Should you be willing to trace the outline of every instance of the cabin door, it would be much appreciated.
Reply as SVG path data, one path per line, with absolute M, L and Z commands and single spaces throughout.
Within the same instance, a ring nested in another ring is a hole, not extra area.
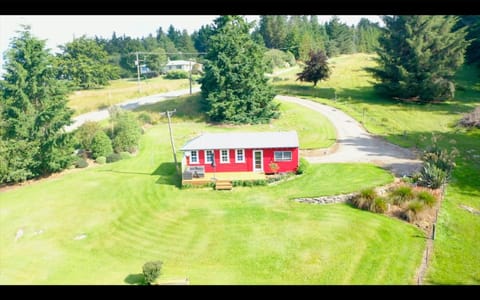
M 263 151 L 261 150 L 253 150 L 253 171 L 256 172 L 263 172 Z

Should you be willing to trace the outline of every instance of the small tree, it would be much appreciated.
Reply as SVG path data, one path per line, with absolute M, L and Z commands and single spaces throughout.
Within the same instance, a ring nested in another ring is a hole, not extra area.
M 141 128 L 134 114 L 130 112 L 125 112 L 121 111 L 113 114 L 113 122 L 114 126 L 112 142 L 114 150 L 117 152 L 127 151 L 131 153 L 134 152 L 138 145 L 139 140 L 142 132 Z
M 161 273 L 161 269 L 163 262 L 161 261 L 148 261 L 150 262 L 146 262 L 143 266 L 143 273 L 145 281 L 148 285 L 151 285 L 158 278 Z
M 319 81 L 328 79 L 331 73 L 330 69 L 327 62 L 327 57 L 323 51 L 320 50 L 316 52 L 312 51 L 309 53 L 310 59 L 306 63 L 306 65 L 303 71 L 297 74 L 297 80 L 311 82 L 316 86 L 317 82 Z
M 102 130 L 101 125 L 97 122 L 91 121 L 87 121 L 81 126 L 79 128 L 76 133 L 76 136 L 80 145 L 83 149 L 87 151 L 91 151 L 92 143 L 94 137 L 97 133 L 98 132 Z
M 104 131 L 100 130 L 95 134 L 92 140 L 91 147 L 92 154 L 92 158 L 96 159 L 98 157 L 103 156 L 105 157 L 113 153 L 112 143 L 110 139 L 106 133 Z

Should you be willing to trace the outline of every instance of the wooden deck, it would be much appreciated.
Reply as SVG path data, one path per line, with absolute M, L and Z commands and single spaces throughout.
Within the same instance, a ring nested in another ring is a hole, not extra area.
M 220 181 L 246 180 L 253 180 L 266 179 L 266 175 L 264 173 L 244 172 L 222 172 L 210 173 L 206 172 L 205 177 L 201 178 L 193 178 L 189 180 L 182 179 L 182 185 L 188 184 L 195 185 L 203 185 L 207 184 L 211 182 Z

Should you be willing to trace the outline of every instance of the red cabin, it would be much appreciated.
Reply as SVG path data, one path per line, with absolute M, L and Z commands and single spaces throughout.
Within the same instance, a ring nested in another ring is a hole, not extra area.
M 203 177 L 202 175 L 206 173 L 217 172 L 255 172 L 269 174 L 287 172 L 295 172 L 299 164 L 299 143 L 297 133 L 294 131 L 286 132 L 256 132 L 234 133 L 211 133 L 203 134 L 187 142 L 180 150 L 184 151 L 184 156 L 182 161 L 183 179 Z

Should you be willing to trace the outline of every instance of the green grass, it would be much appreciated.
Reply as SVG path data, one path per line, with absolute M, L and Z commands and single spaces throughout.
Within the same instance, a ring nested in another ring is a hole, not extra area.
M 423 233 L 412 225 L 380 215 L 355 209 L 345 204 L 319 206 L 293 202 L 292 197 L 332 194 L 353 191 L 393 181 L 391 175 L 375 166 L 364 164 L 334 164 L 312 165 L 307 174 L 278 185 L 252 188 L 236 188 L 231 191 L 215 191 L 211 189 L 179 189 L 168 141 L 168 129 L 164 123 L 149 129 L 141 139 L 140 152 L 136 157 L 115 163 L 77 171 L 63 176 L 2 193 L 0 199 L 0 284 L 134 284 L 139 281 L 142 265 L 147 261 L 161 259 L 164 263 L 160 279 L 176 279 L 189 277 L 191 284 L 412 284 L 425 244 Z M 179 144 L 183 144 L 196 125 L 198 130 L 210 129 L 200 123 L 184 123 L 174 124 L 175 141 Z M 24 229 L 25 235 L 15 243 L 15 234 L 20 227 Z M 74 240 L 79 234 L 87 234 L 86 239 Z M 44 230 L 43 234 L 34 235 L 37 230 Z
M 382 98 L 374 92 L 372 84 L 373 78 L 362 68 L 376 66 L 372 55 L 356 54 L 337 57 L 330 60 L 334 68 L 330 79 L 320 83 L 314 89 L 311 83 L 295 82 L 295 73 L 282 74 L 282 78 L 288 75 L 290 79 L 274 83 L 279 93 L 296 95 L 337 107 L 364 124 L 368 131 L 383 137 L 389 141 L 402 146 L 423 149 L 430 141 L 431 132 L 438 134 L 446 147 L 456 146 L 461 154 L 457 161 L 458 166 L 454 172 L 452 181 L 448 186 L 446 196 L 439 214 L 433 259 L 426 277 L 428 284 L 480 284 L 480 239 L 477 234 L 480 230 L 480 218 L 459 207 L 464 204 L 480 210 L 480 129 L 468 131 L 455 126 L 462 114 L 473 110 L 475 106 L 480 105 L 480 84 L 478 68 L 465 66 L 457 73 L 457 90 L 455 99 L 441 104 L 405 104 L 392 100 Z
M 100 89 L 86 90 L 81 90 L 73 92 L 69 97 L 69 101 L 68 105 L 75 110 L 75 116 L 88 112 L 109 107 L 110 106 L 130 99 L 137 98 L 158 93 L 168 92 L 174 90 L 189 88 L 189 83 L 188 79 L 171 80 L 165 79 L 161 76 L 140 81 L 140 92 L 139 92 L 137 80 L 131 79 L 122 79 L 110 81 L 110 85 Z
M 269 124 L 245 125 L 238 126 L 230 125 L 219 126 L 217 125 L 211 125 L 206 128 L 210 132 L 222 132 L 234 129 L 240 131 L 271 131 L 296 130 L 299 136 L 300 148 L 305 149 L 326 148 L 334 144 L 336 139 L 335 129 L 326 117 L 311 110 L 294 104 L 282 102 L 280 105 L 281 117 L 273 121 Z M 190 122 L 194 121 L 196 122 L 205 121 L 205 116 L 201 113 L 200 104 L 200 95 L 196 95 L 181 97 L 171 100 L 160 102 L 154 104 L 142 106 L 136 109 L 137 112 L 144 112 L 157 113 L 175 109 L 176 111 L 172 118 L 172 123 Z M 196 129 L 197 125 L 192 125 L 193 130 L 191 136 L 191 139 L 206 129 L 201 130 Z

